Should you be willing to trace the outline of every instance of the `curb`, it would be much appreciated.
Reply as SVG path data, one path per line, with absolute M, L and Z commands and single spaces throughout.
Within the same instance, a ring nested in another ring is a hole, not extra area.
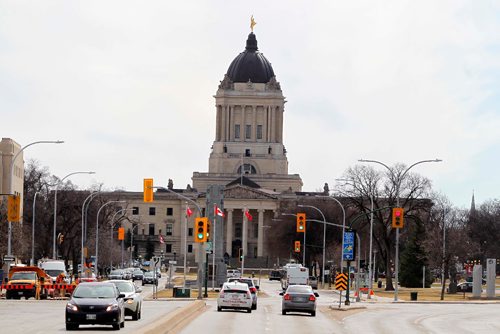
M 201 300 L 197 300 L 188 305 L 177 309 L 169 313 L 165 316 L 160 317 L 160 319 L 155 321 L 151 324 L 146 327 L 141 331 L 144 333 L 149 334 L 170 333 L 183 323 L 184 321 L 188 319 L 194 315 L 199 311 L 204 309 L 206 305 L 205 301 Z

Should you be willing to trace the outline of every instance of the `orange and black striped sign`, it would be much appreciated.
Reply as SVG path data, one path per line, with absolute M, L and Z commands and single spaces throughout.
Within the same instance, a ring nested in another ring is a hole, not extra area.
M 347 275 L 343 273 L 340 273 L 336 275 L 335 282 L 335 288 L 336 290 L 345 291 L 347 288 Z

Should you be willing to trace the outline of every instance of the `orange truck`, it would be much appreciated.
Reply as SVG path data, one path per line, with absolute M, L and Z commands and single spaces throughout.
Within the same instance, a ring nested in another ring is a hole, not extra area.
M 36 299 L 47 299 L 47 290 L 45 286 L 46 283 L 51 283 L 51 279 L 41 268 L 34 266 L 25 266 L 23 267 L 13 267 L 9 272 L 8 277 L 8 281 L 2 285 L 2 289 L 6 289 L 6 299 L 19 299 L 22 297 L 28 298 L 32 297 Z

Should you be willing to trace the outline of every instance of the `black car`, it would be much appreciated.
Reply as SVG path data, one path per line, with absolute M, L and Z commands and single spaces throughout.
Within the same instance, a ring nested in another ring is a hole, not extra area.
M 137 269 L 132 272 L 132 279 L 133 281 L 138 280 L 142 280 L 144 275 L 143 271 L 141 269 Z
M 279 270 L 272 270 L 271 272 L 270 270 L 269 279 L 270 281 L 275 280 L 280 281 L 281 279 L 281 274 Z
M 91 282 L 93 283 L 80 283 L 74 291 L 70 300 L 66 305 L 65 319 L 67 330 L 75 330 L 81 325 L 112 325 L 114 330 L 118 330 L 125 325 L 125 315 L 124 300 L 125 294 L 121 294 L 116 286 L 112 283 L 102 282 L 104 283 Z
M 158 279 L 154 272 L 152 271 L 148 271 L 146 272 L 145 272 L 142 280 L 142 284 L 143 286 L 146 284 L 151 284 L 158 285 Z

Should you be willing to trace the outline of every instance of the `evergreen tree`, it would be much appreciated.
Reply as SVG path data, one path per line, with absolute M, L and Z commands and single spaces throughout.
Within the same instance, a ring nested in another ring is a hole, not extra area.
M 145 258 L 148 262 L 154 255 L 154 253 L 155 247 L 153 243 L 149 237 L 146 243 L 146 251 Z
M 421 221 L 417 220 L 413 231 L 401 255 L 400 272 L 400 277 L 399 277 L 401 286 L 412 288 L 422 287 L 422 270 L 425 265 L 425 286 L 426 288 L 430 287 L 432 280 L 429 269 L 427 255 L 424 246 L 426 236 L 425 227 Z

